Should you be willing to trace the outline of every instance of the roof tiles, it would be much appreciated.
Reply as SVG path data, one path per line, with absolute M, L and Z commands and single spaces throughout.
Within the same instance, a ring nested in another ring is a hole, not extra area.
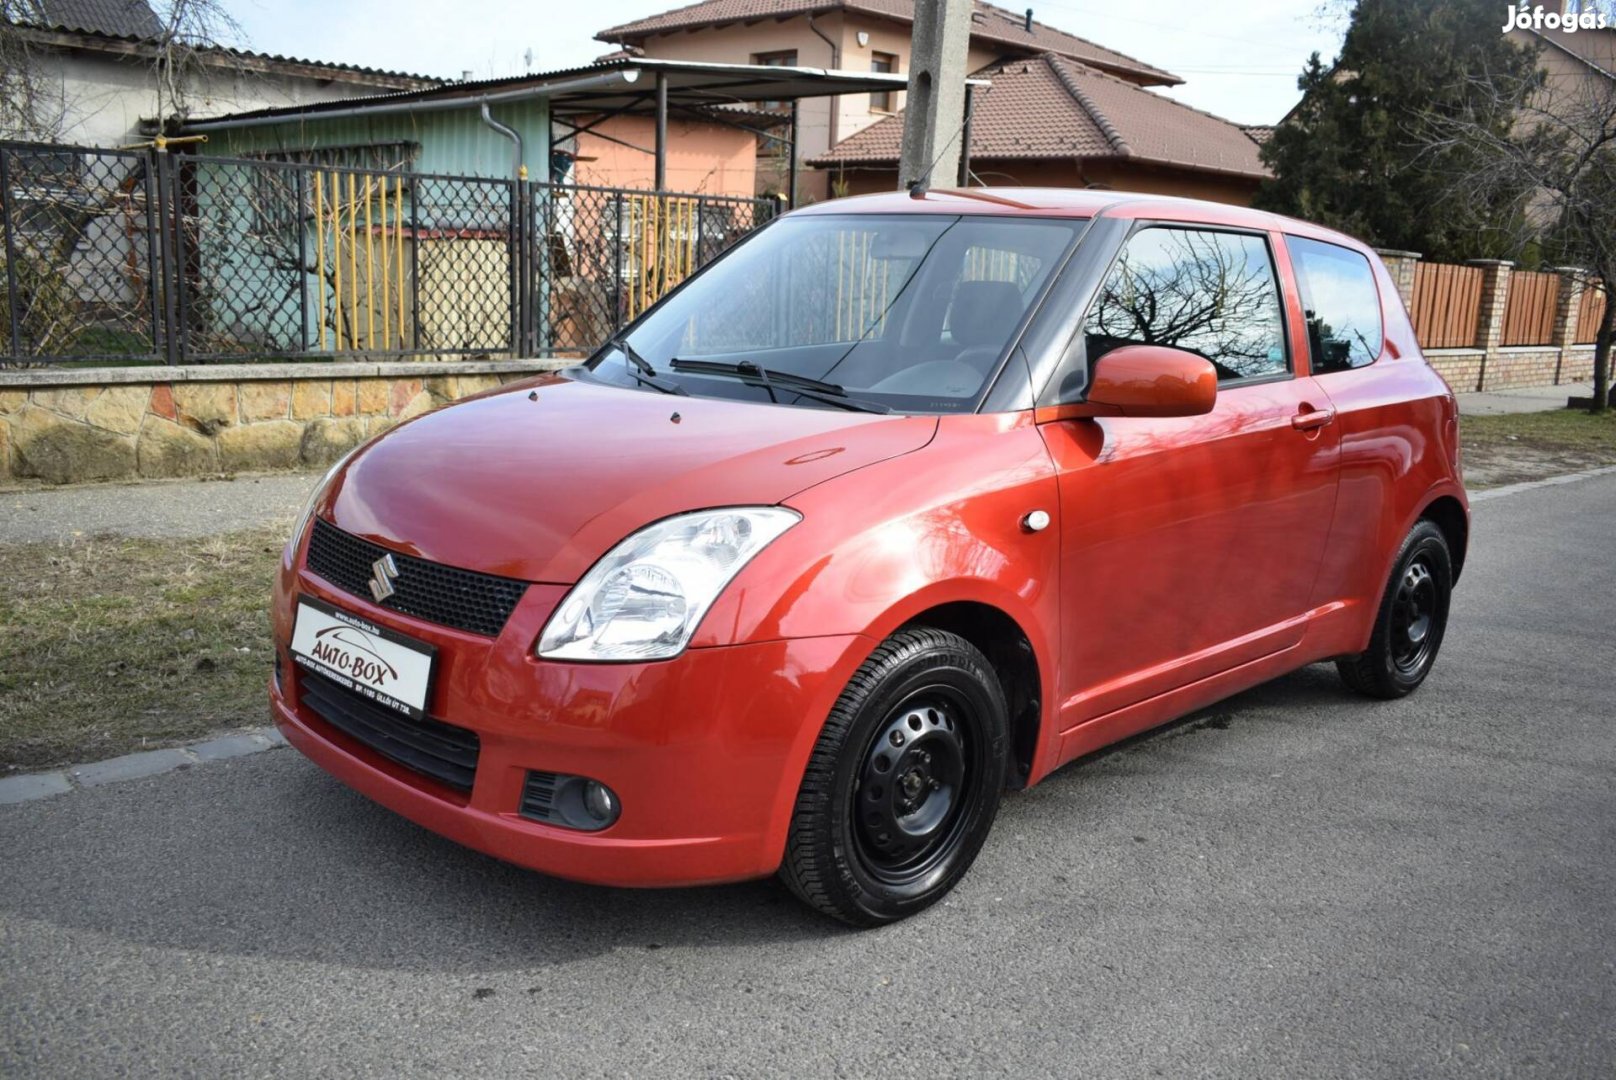
M 1237 125 L 1061 56 L 1048 55 L 1002 63 L 979 73 L 992 80 L 992 86 L 975 97 L 970 151 L 973 158 L 1006 160 L 1023 159 L 1126 158 L 1149 163 L 1259 177 L 1267 175 L 1256 142 Z M 809 163 L 817 165 L 886 165 L 898 160 L 903 128 L 902 114 L 882 120 L 852 135 Z

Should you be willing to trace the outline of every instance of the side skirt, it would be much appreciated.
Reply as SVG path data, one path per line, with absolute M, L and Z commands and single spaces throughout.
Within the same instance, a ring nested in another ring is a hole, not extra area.
M 1061 733 L 1059 747 L 1049 771 L 1119 741 L 1184 716 L 1206 706 L 1304 666 L 1342 654 L 1358 635 L 1359 605 L 1334 603 L 1310 613 L 1308 630 L 1297 643 L 1076 725 Z

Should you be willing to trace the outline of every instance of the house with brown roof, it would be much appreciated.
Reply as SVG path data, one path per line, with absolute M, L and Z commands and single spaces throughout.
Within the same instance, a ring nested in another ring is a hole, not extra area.
M 973 178 L 986 183 L 1050 187 L 1091 187 L 1176 195 L 1247 205 L 1266 173 L 1254 134 L 1231 122 L 1190 107 L 1069 57 L 1051 53 L 995 65 L 976 74 L 992 85 L 973 94 L 969 166 Z M 903 124 L 902 116 L 892 116 L 869 126 L 808 163 L 832 174 L 832 189 L 844 195 L 889 190 L 895 186 Z
M 812 67 L 905 74 L 909 70 L 911 30 L 916 0 L 705 0 L 601 31 L 596 38 L 655 58 Z M 1179 76 L 1034 19 L 1032 12 L 1018 13 L 978 0 L 972 12 L 968 70 L 990 68 L 1008 61 L 1052 55 L 1135 88 L 1181 84 Z M 799 163 L 821 157 L 845 139 L 902 112 L 904 93 L 892 91 L 802 102 L 799 115 Z M 803 192 L 821 199 L 829 193 L 829 173 L 814 169 L 803 176 Z M 773 177 L 759 165 L 764 184 L 783 190 L 783 169 Z M 765 149 L 779 144 L 765 139 Z
M 1549 29 L 1513 28 L 1506 35 L 1513 43 L 1538 52 L 1541 67 L 1551 79 L 1590 79 L 1605 82 L 1616 80 L 1616 25 L 1603 28 L 1581 29 L 1573 33 Z

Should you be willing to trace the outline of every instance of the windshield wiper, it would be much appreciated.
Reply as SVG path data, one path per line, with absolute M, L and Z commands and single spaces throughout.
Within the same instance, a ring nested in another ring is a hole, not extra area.
M 640 382 L 664 393 L 688 396 L 688 391 L 681 386 L 667 382 L 660 377 L 655 367 L 645 360 L 623 337 L 619 336 L 609 340 L 606 345 L 618 349 L 630 364 L 629 374 Z
M 695 374 L 728 375 L 763 386 L 777 404 L 776 389 L 849 410 L 885 414 L 893 411 L 889 407 L 873 402 L 851 398 L 841 385 L 787 372 L 764 368 L 750 361 L 742 361 L 737 363 L 676 359 L 669 361 L 673 370 Z

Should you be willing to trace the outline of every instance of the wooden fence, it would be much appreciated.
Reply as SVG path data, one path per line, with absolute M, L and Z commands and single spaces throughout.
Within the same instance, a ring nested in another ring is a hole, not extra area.
M 1585 286 L 1581 297 L 1573 342 L 1577 344 L 1590 344 L 1595 343 L 1599 326 L 1604 314 L 1606 304 L 1610 302 L 1608 290 L 1593 286 Z
M 1460 348 L 1474 346 L 1477 342 L 1479 315 L 1484 275 L 1482 267 L 1422 262 L 1415 265 L 1414 294 L 1411 314 L 1417 338 L 1423 348 Z
M 1514 271 L 1510 279 L 1500 343 L 1505 347 L 1547 345 L 1552 344 L 1560 275 L 1544 272 Z

